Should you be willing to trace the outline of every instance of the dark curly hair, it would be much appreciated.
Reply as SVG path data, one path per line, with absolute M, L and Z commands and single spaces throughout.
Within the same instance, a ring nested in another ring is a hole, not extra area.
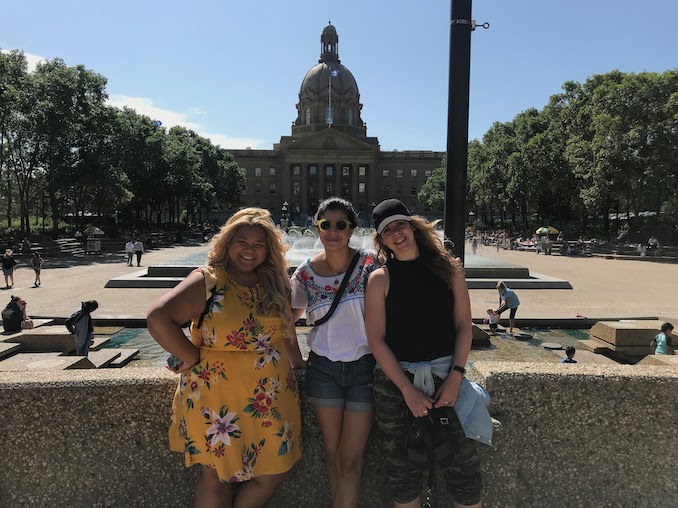
M 323 213 L 329 210 L 335 210 L 342 211 L 346 214 L 348 219 L 351 224 L 351 230 L 357 226 L 357 217 L 355 209 L 350 201 L 337 197 L 330 197 L 321 202 L 315 215 L 315 220 L 316 222 L 321 218 Z

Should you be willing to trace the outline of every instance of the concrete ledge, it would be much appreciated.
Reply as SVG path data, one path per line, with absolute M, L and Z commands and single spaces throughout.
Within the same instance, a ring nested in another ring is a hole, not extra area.
M 492 412 L 503 424 L 494 437 L 495 449 L 482 451 L 486 489 L 485 507 L 604 506 L 668 507 L 678 506 L 678 486 L 673 479 L 678 453 L 675 443 L 678 421 L 675 394 L 678 387 L 678 372 L 662 367 L 540 364 L 528 363 L 476 362 L 474 375 L 483 379 L 493 398 Z M 167 451 L 168 412 L 178 378 L 163 369 L 132 368 L 99 371 L 19 372 L 0 374 L 0 432 L 6 467 L 0 469 L 0 507 L 31 506 L 80 507 L 129 506 L 182 507 L 191 505 L 197 468 L 184 469 L 182 456 Z M 270 505 L 274 508 L 329 506 L 328 487 L 324 471 L 322 438 L 309 405 L 302 403 L 304 455 Z M 390 506 L 379 433 L 374 431 L 366 451 L 360 507 Z M 299 383 L 303 389 L 304 375 L 298 372 Z

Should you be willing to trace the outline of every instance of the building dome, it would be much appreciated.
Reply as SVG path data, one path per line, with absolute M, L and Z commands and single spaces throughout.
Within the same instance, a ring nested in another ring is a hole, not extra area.
M 366 129 L 362 121 L 360 113 L 362 108 L 358 87 L 355 78 L 349 69 L 340 63 L 338 51 L 338 44 L 339 38 L 335 28 L 331 23 L 323 29 L 321 37 L 321 54 L 318 63 L 311 68 L 304 77 L 299 92 L 298 115 L 291 130 L 293 135 L 304 135 L 329 127 L 341 130 L 357 137 L 366 137 Z
M 338 71 L 338 76 L 332 76 L 332 88 L 333 98 L 351 94 L 357 98 L 359 95 L 358 87 L 354 77 L 350 70 L 343 65 L 337 62 L 330 64 L 322 62 L 317 64 L 308 71 L 302 82 L 299 93 L 300 99 L 304 97 L 327 98 L 328 94 L 330 75 L 330 70 Z

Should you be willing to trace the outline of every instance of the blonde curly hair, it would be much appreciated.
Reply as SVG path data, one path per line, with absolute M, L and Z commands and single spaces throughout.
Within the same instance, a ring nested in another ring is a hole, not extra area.
M 454 276 L 464 276 L 464 269 L 460 262 L 453 257 L 445 247 L 444 243 L 437 233 L 436 226 L 440 221 L 429 222 L 421 216 L 413 215 L 410 221 L 420 253 L 420 259 L 452 290 Z M 373 240 L 376 247 L 379 260 L 384 263 L 393 257 L 393 253 L 385 244 L 381 236 L 375 232 Z
M 264 312 L 270 315 L 277 315 L 282 319 L 286 339 L 289 335 L 293 324 L 290 301 L 291 293 L 289 278 L 287 274 L 288 264 L 284 257 L 288 246 L 282 242 L 282 235 L 275 225 L 268 210 L 253 207 L 243 209 L 237 212 L 230 218 L 213 239 L 211 243 L 212 250 L 208 256 L 208 265 L 228 269 L 229 261 L 229 244 L 240 228 L 244 226 L 258 226 L 265 232 L 267 238 L 265 259 L 255 270 L 258 275 L 263 290 L 261 294 L 261 306 Z

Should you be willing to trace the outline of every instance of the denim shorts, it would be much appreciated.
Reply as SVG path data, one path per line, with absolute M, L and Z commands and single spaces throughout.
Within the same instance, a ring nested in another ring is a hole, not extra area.
M 376 362 L 371 354 L 365 355 L 359 359 L 351 362 L 332 361 L 311 351 L 308 359 L 306 373 L 306 392 L 311 403 L 320 407 L 342 407 L 346 410 L 360 412 L 373 412 L 373 390 L 374 370 Z

